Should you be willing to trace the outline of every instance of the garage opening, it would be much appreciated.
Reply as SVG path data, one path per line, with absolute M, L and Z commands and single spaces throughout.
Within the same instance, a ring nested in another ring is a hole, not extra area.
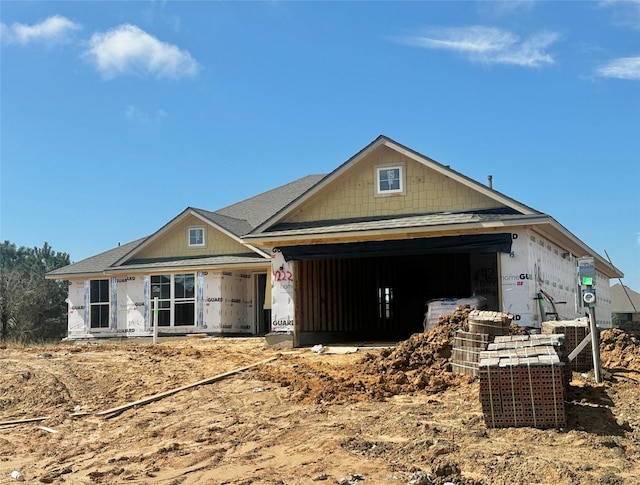
M 469 298 L 481 287 L 496 307 L 498 290 L 497 251 L 502 250 L 510 251 L 511 235 L 491 235 L 491 244 L 483 245 L 481 239 L 437 238 L 429 239 L 430 247 L 421 246 L 421 250 L 414 240 L 387 243 L 387 247 L 374 246 L 364 247 L 365 243 L 303 247 L 280 248 L 285 256 L 295 260 L 295 287 L 296 329 L 298 345 L 303 346 L 336 342 L 402 340 L 422 330 L 427 301 L 440 298 Z M 455 251 L 444 252 L 445 239 L 456 239 Z M 358 244 L 360 252 L 352 252 Z

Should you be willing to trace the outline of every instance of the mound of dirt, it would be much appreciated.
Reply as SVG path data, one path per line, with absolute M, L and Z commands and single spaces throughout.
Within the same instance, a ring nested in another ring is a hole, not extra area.
M 369 400 L 382 400 L 398 394 L 411 394 L 419 391 L 429 394 L 438 393 L 452 386 L 470 382 L 471 378 L 449 372 L 449 362 L 453 338 L 457 330 L 466 328 L 470 308 L 460 306 L 451 315 L 441 315 L 436 326 L 430 331 L 413 335 L 393 348 L 368 353 L 345 374 L 343 367 L 339 369 L 334 368 L 325 361 L 315 364 L 299 357 L 286 355 L 268 369 L 255 371 L 261 379 L 274 381 L 290 388 L 293 401 L 307 403 L 326 403 L 349 402 Z
M 622 330 L 614 328 L 605 330 L 601 332 L 600 350 L 601 354 L 601 361 L 604 367 L 611 369 L 616 368 L 621 368 L 638 371 L 640 370 L 640 339 L 638 334 L 634 332 L 626 332 Z

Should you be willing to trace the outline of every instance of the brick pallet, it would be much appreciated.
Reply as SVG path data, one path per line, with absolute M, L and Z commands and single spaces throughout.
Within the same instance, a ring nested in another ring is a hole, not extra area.
M 589 332 L 589 327 L 586 322 L 574 321 L 551 321 L 542 323 L 542 333 L 546 335 L 557 334 L 565 334 L 565 341 L 566 355 L 564 360 L 566 361 L 566 356 L 571 353 L 586 336 Z M 587 372 L 593 369 L 593 362 L 590 342 L 576 357 L 573 361 L 566 363 L 570 371 L 583 372 Z
M 546 364 L 550 363 L 549 359 L 554 360 L 554 357 L 547 357 L 550 355 L 557 355 L 561 362 L 566 362 L 566 358 L 567 354 L 565 342 L 565 336 L 561 334 L 552 334 L 546 335 L 535 334 L 531 335 L 524 335 L 502 336 L 496 337 L 494 343 L 488 345 L 487 350 L 515 350 L 517 355 L 521 357 L 525 357 L 529 356 L 526 349 L 536 347 L 541 347 L 536 350 L 537 363 Z M 563 367 L 564 388 L 567 389 L 572 379 L 571 369 L 565 364 Z
M 488 427 L 516 427 L 531 426 L 539 428 L 558 428 L 566 426 L 566 414 L 564 405 L 565 385 L 565 366 L 558 356 L 551 339 L 545 343 L 543 339 L 527 339 L 533 336 L 506 336 L 507 341 L 499 341 L 489 345 L 494 349 L 481 352 L 479 364 L 480 396 L 485 422 Z
M 492 336 L 501 336 L 507 333 L 513 317 L 509 314 L 495 311 L 486 311 L 474 310 L 468 314 L 468 320 L 469 332 L 473 333 L 486 334 Z
M 459 330 L 455 334 L 452 346 L 451 368 L 452 372 L 476 377 L 478 374 L 478 365 L 480 352 L 486 350 L 490 337 L 488 334 L 476 333 Z

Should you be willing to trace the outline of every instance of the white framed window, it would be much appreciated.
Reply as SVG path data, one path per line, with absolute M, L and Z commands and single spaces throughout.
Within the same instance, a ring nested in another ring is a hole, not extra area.
M 205 246 L 205 228 L 201 227 L 188 228 L 188 247 L 201 247 Z
M 107 278 L 102 280 L 90 280 L 90 327 L 93 329 L 109 328 L 110 302 L 109 281 Z
M 151 283 L 151 303 L 152 311 L 155 310 L 154 303 L 154 299 L 158 297 L 158 326 L 170 327 L 191 326 L 195 325 L 195 273 L 187 273 L 189 274 L 159 275 L 151 275 L 150 279 Z
M 404 179 L 404 165 L 402 164 L 395 165 L 379 166 L 375 167 L 376 189 L 377 195 L 394 194 L 404 193 L 405 188 Z

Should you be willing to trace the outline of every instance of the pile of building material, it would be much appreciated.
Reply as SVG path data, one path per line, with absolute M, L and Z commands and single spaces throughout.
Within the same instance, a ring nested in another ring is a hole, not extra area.
M 487 304 L 487 299 L 482 296 L 473 296 L 468 298 L 454 299 L 438 299 L 427 301 L 427 310 L 423 324 L 424 330 L 426 332 L 431 330 L 438 325 L 440 317 L 452 314 L 461 307 L 465 308 L 469 308 L 473 310 L 477 309 L 486 308 Z
M 511 314 L 494 311 L 486 311 L 474 310 L 469 315 L 468 319 L 469 331 L 475 333 L 486 334 L 493 337 L 507 334 L 513 317 Z
M 564 403 L 566 380 L 565 366 L 559 355 L 564 353 L 564 337 L 560 335 L 530 335 L 526 336 L 508 336 L 496 337 L 495 342 L 488 345 L 488 350 L 480 353 L 479 360 L 480 399 L 486 425 L 490 427 L 516 427 L 531 426 L 539 428 L 560 428 L 566 426 L 566 415 Z
M 489 342 L 489 334 L 475 333 L 459 330 L 455 334 L 452 345 L 451 368 L 452 372 L 475 377 L 478 375 L 478 365 L 480 352 L 485 351 Z
M 452 372 L 476 377 L 478 374 L 478 365 L 480 352 L 484 351 L 495 336 L 508 333 L 512 318 L 512 315 L 500 312 L 490 311 L 472 310 L 467 317 L 467 324 L 469 331 L 458 330 L 455 335 L 452 346 L 451 367 Z
M 589 334 L 589 326 L 587 322 L 581 321 L 550 321 L 542 323 L 542 333 L 546 335 L 559 334 L 564 334 L 566 352 L 565 359 L 582 341 Z M 566 362 L 570 372 L 572 371 L 581 372 L 587 372 L 593 368 L 593 360 L 590 342 L 571 362 Z

